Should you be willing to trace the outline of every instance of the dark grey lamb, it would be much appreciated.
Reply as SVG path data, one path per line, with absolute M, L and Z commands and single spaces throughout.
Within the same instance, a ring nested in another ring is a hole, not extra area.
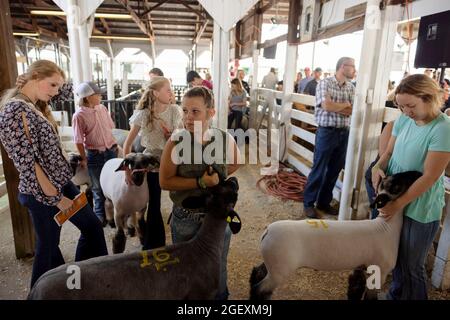
M 233 232 L 238 232 L 240 228 L 240 220 L 233 208 L 237 200 L 238 192 L 238 181 L 233 177 L 212 188 L 207 189 L 202 197 L 189 198 L 185 200 L 184 206 L 188 208 L 204 208 L 206 214 L 202 225 L 197 235 L 190 241 L 147 251 L 94 258 L 80 262 L 66 264 L 47 272 L 39 278 L 29 294 L 28 299 L 130 299 L 213 299 L 218 291 L 220 268 L 220 258 L 222 254 L 225 229 L 228 223 Z M 70 265 L 77 265 L 80 270 L 80 289 L 68 289 L 66 282 L 70 275 L 66 273 Z

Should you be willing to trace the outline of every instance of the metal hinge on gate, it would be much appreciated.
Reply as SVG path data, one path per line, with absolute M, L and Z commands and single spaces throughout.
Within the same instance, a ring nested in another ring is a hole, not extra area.
M 374 89 L 373 91 L 373 89 L 369 89 L 367 90 L 366 99 L 366 103 L 369 104 L 373 104 Z
M 359 202 L 359 194 L 360 190 L 354 188 L 352 192 L 351 204 L 351 208 L 354 210 L 357 210 Z

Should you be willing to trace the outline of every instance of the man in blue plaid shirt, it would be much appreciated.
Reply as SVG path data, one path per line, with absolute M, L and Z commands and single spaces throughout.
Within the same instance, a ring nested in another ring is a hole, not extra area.
M 354 99 L 355 87 L 350 81 L 354 76 L 355 72 L 355 64 L 354 59 L 347 57 L 341 57 L 337 63 L 335 76 L 329 77 L 320 81 L 316 90 L 315 117 L 318 127 L 316 134 L 315 143 L 313 166 L 308 178 L 304 193 L 304 211 L 306 216 L 310 218 L 320 218 L 319 212 L 328 214 L 337 215 L 338 211 L 330 206 L 332 198 L 332 192 L 339 174 L 344 167 L 348 140 L 350 118 Z

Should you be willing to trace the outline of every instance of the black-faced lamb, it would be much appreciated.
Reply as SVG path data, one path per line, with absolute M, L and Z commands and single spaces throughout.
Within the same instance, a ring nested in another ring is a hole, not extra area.
M 126 238 L 124 229 L 127 227 L 127 220 L 131 220 L 129 231 L 130 235 L 134 235 L 134 230 L 137 229 L 138 234 L 141 239 L 143 238 L 143 227 L 144 215 L 149 199 L 148 187 L 146 182 L 148 170 L 158 167 L 159 163 L 157 159 L 147 154 L 141 153 L 130 153 L 123 159 L 117 158 L 108 160 L 103 166 L 100 177 L 100 183 L 105 199 L 105 211 L 108 222 L 111 226 L 113 220 L 118 228 L 113 239 L 113 253 L 120 253 L 124 251 L 126 242 Z M 125 180 L 125 170 L 131 170 L 132 185 L 128 185 Z M 138 212 L 138 217 L 135 216 Z
M 260 300 L 270 298 L 275 288 L 285 281 L 297 268 L 304 267 L 325 271 L 335 271 L 352 270 L 360 266 L 378 265 L 380 269 L 381 285 L 385 282 L 386 276 L 394 267 L 396 262 L 400 235 L 403 219 L 403 215 L 399 213 L 387 221 L 380 216 L 373 220 L 345 221 L 322 220 L 278 221 L 270 224 L 262 235 L 261 244 L 261 251 L 264 261 L 260 266 L 254 268 L 250 280 L 250 299 Z M 381 208 L 389 201 L 394 200 L 403 194 L 422 173 L 415 171 L 410 171 L 386 177 L 380 184 L 376 205 Z
M 189 198 L 184 201 L 183 206 L 190 208 L 203 208 L 206 213 L 201 228 L 194 238 L 186 242 L 147 251 L 99 257 L 64 265 L 47 272 L 39 278 L 29 294 L 28 299 L 113 299 L 117 300 L 128 299 L 156 299 L 193 300 L 214 299 L 219 288 L 220 264 L 223 248 L 225 229 L 228 223 L 234 233 L 240 230 L 240 220 L 233 208 L 237 200 L 238 192 L 237 178 L 230 178 L 214 187 L 207 189 L 201 197 Z M 65 273 L 71 265 L 75 265 L 79 268 L 80 280 L 80 289 L 68 289 L 67 282 L 70 275 Z

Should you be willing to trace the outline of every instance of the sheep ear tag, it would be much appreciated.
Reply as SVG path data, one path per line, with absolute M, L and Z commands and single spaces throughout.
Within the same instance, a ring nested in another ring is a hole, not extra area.
M 227 221 L 232 232 L 234 234 L 238 233 L 241 229 L 241 220 L 238 214 L 233 210 L 231 210 L 227 218 Z

